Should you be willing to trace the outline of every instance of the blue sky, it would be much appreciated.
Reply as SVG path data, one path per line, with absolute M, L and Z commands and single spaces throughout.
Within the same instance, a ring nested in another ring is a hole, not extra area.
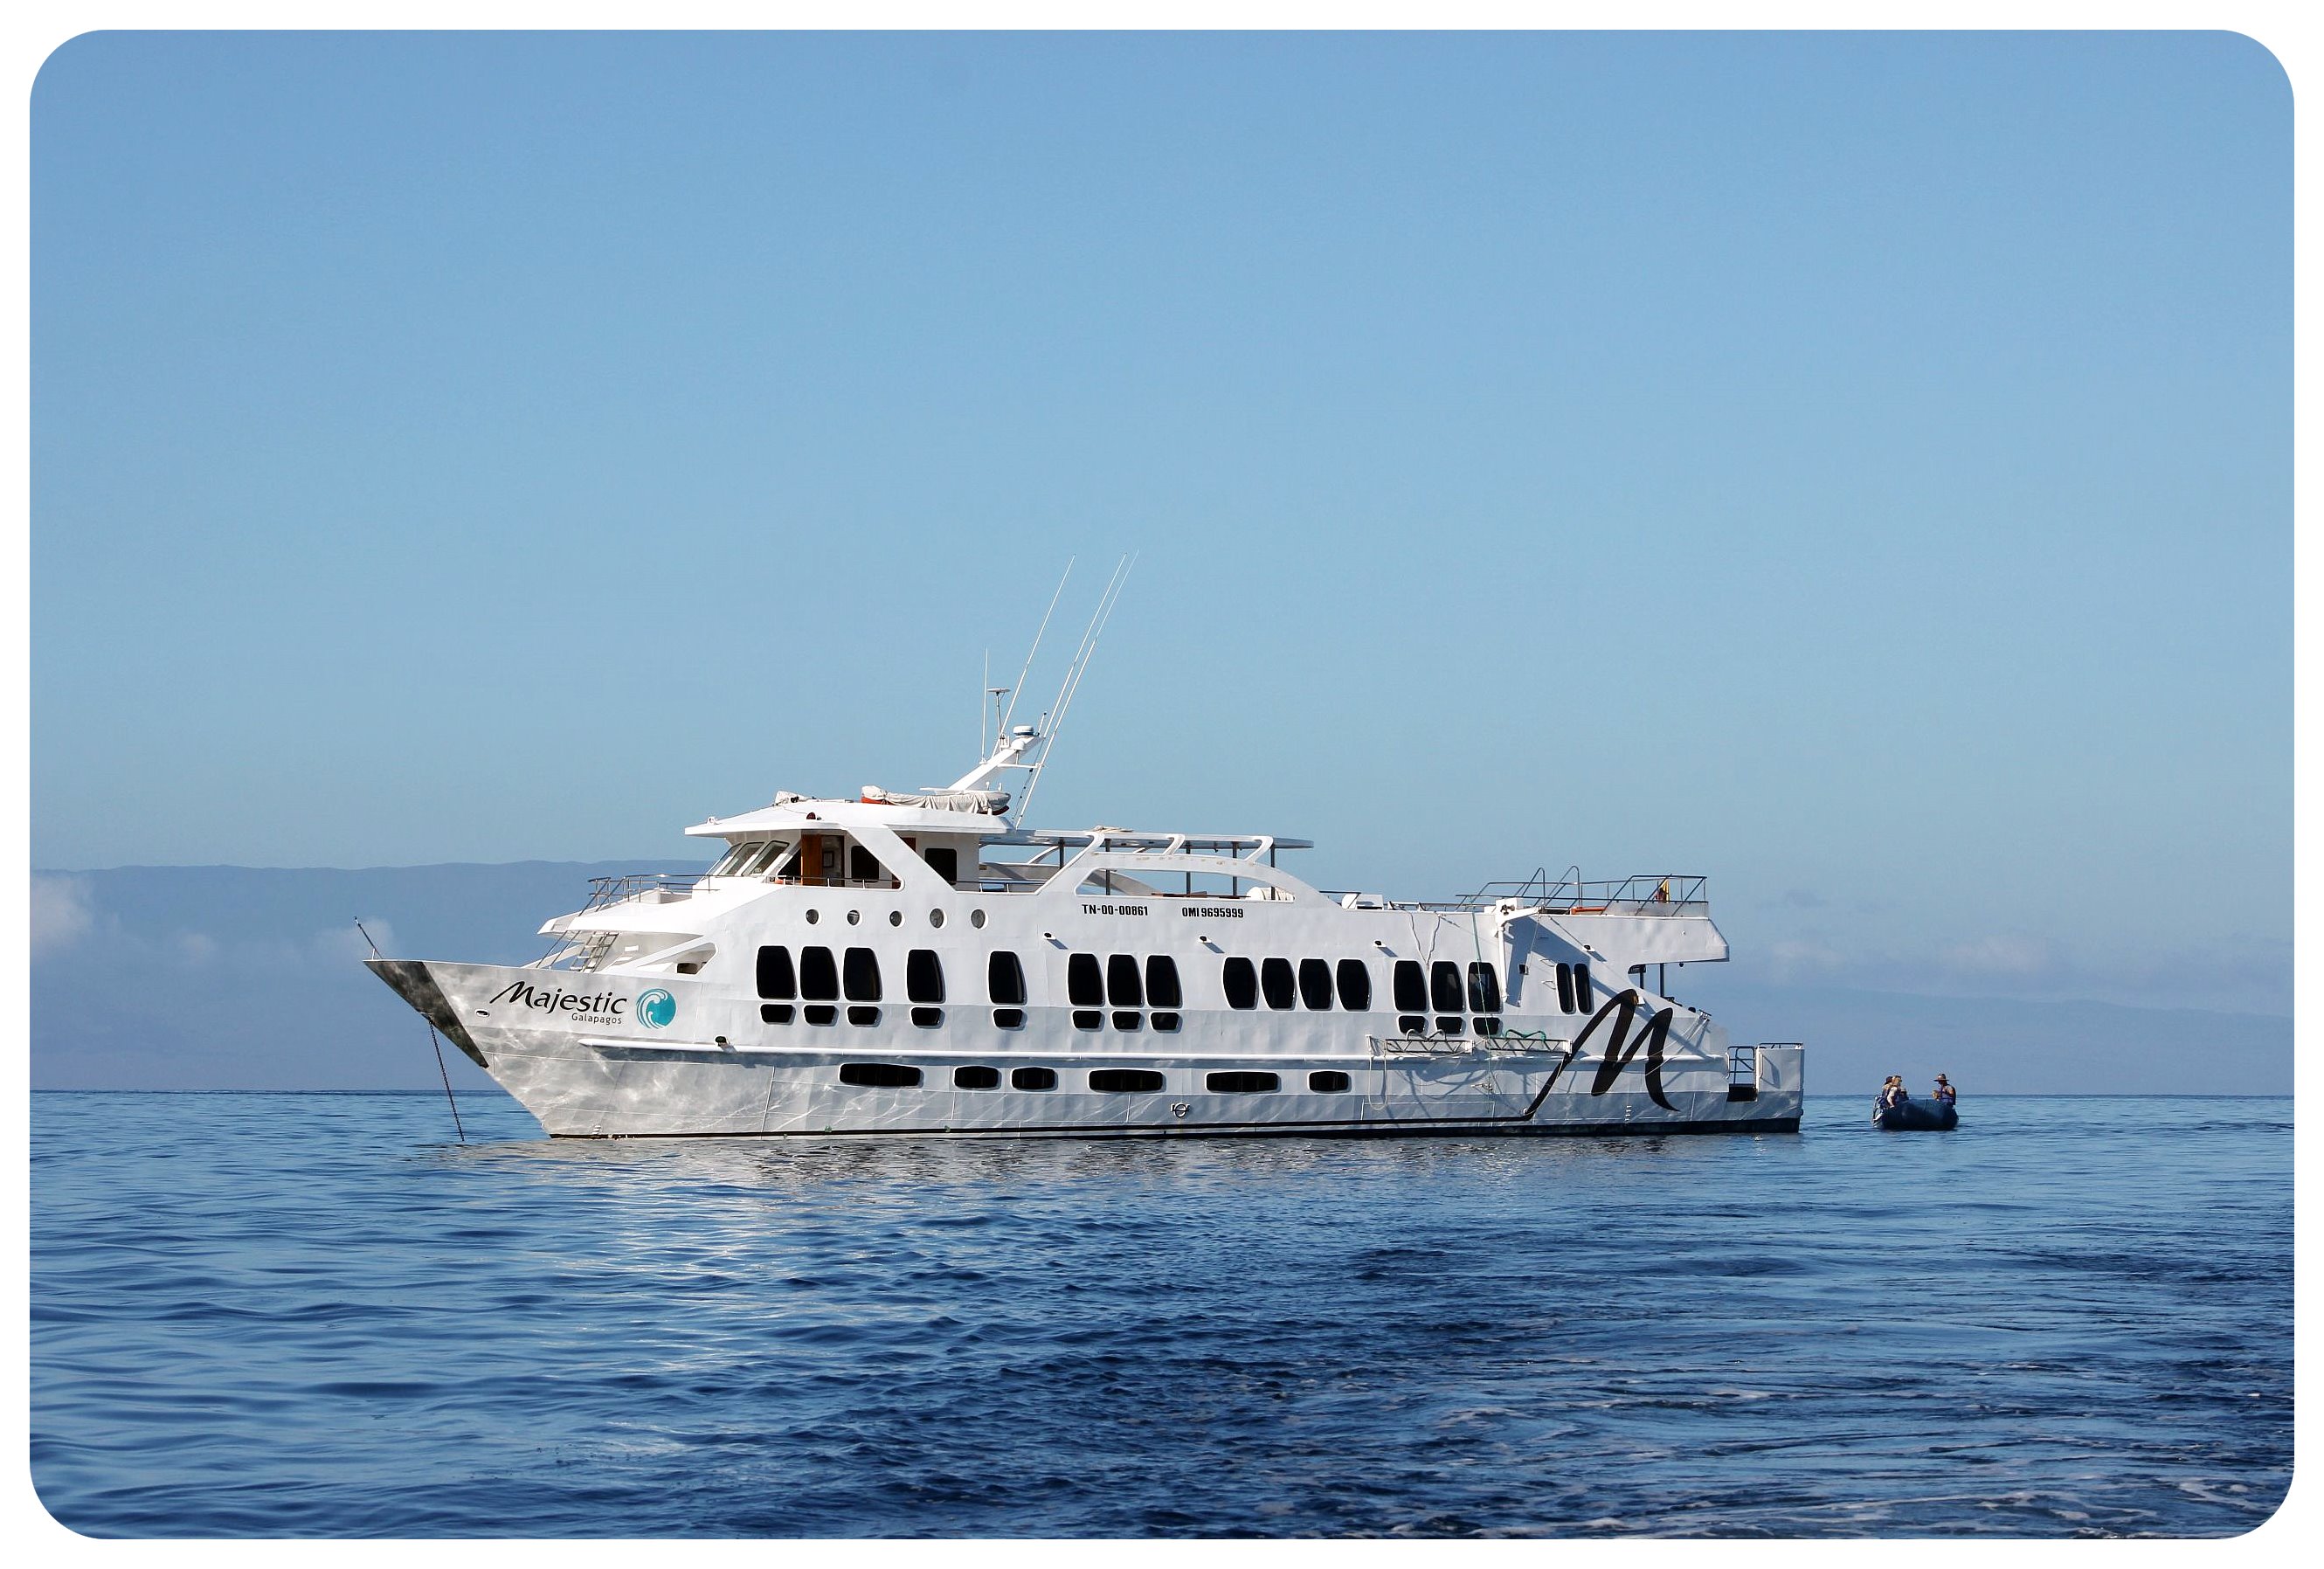
M 1043 818 L 1306 835 L 1315 881 L 1433 896 L 1536 867 L 1703 872 L 1741 960 L 1796 980 L 2289 1011 L 2292 898 L 2291 92 L 2264 50 L 2213 35 L 916 36 L 88 35 L 41 74 L 33 106 L 33 857 L 44 868 L 192 862 L 291 866 L 687 854 L 678 826 L 771 795 L 939 781 L 965 768 L 983 656 L 1011 674 L 1065 558 L 1079 554 L 1069 613 L 1125 549 L 1142 558 L 1043 789 Z

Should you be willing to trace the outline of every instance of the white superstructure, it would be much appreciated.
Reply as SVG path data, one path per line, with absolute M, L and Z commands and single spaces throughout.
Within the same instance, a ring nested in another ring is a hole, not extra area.
M 379 959 L 370 966 L 556 1135 L 1086 1135 L 1512 1133 L 1796 1130 L 1803 1051 L 1796 1045 L 1732 1048 L 1711 1018 L 1659 993 L 1665 966 L 1727 958 L 1698 877 L 1653 875 L 1608 882 L 1541 877 L 1443 903 L 1318 891 L 1277 863 L 1306 842 L 1266 835 L 1023 829 L 1008 814 L 1012 770 L 1034 779 L 1049 736 L 1037 726 L 1005 725 L 983 763 L 943 789 L 824 798 L 783 793 L 766 808 L 687 829 L 719 850 L 706 873 L 601 880 L 587 907 L 546 923 L 552 952 L 524 967 Z

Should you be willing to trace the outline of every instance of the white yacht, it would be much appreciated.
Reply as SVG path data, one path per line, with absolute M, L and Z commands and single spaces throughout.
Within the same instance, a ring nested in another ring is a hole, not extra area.
M 687 829 L 718 849 L 706 872 L 600 879 L 586 907 L 545 923 L 552 951 L 523 967 L 375 958 L 370 967 L 557 1136 L 1075 1136 L 1546 1134 L 1796 1131 L 1804 1052 L 1797 1043 L 1731 1046 L 1720 1024 L 1663 993 L 1667 966 L 1727 959 L 1700 876 L 1650 874 L 1606 882 L 1541 876 L 1443 903 L 1315 889 L 1280 863 L 1308 842 L 1269 835 L 1021 827 L 1001 785 L 1019 772 L 1028 796 L 1056 725 L 1000 725 L 989 756 L 949 787 L 905 795 L 867 787 L 853 798 L 779 794 L 768 807 Z

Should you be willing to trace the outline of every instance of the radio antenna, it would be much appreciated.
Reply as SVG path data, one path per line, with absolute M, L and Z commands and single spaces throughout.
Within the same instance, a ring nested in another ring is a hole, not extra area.
M 1048 623 L 1077 558 L 1070 558 L 1040 623 L 1016 687 L 1012 689 L 1007 711 L 1001 715 L 996 745 L 1005 741 L 1010 722 L 1013 715 L 1017 694 L 1021 693 Z
M 1062 732 L 1070 706 L 1137 558 L 1134 553 L 1121 558 L 1102 593 L 1048 715 L 1050 721 L 1038 761 L 1033 765 L 1014 817 L 1022 822 L 1040 777 Z

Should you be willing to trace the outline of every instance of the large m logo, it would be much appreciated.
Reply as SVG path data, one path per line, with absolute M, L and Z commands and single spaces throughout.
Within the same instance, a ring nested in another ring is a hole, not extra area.
M 1666 1110 L 1677 1111 L 1665 1096 L 1662 1082 L 1662 1068 L 1674 1011 L 1669 1006 L 1654 1012 L 1636 1041 L 1629 1038 L 1629 1030 L 1644 1002 L 1639 992 L 1632 987 L 1617 994 L 1597 1011 L 1574 1041 L 1571 1052 L 1577 1057 L 1602 1023 L 1612 1018 L 1611 1034 L 1590 1092 L 1594 1096 L 1602 1095 L 1611 1089 L 1624 1068 L 1645 1049 L 1644 1080 L 1652 1102 Z

